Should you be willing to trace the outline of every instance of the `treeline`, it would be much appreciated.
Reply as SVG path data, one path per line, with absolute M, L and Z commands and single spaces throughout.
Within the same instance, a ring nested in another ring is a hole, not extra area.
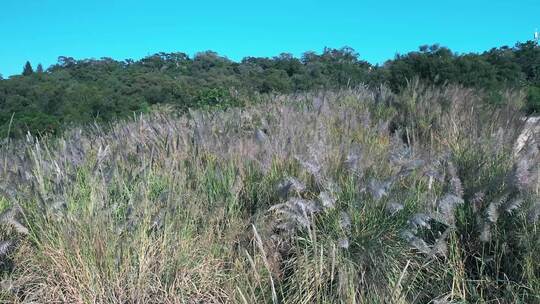
M 35 70 L 30 63 L 25 64 L 22 75 L 0 80 L 0 136 L 19 136 L 29 131 L 35 133 L 56 133 L 64 126 L 73 123 L 105 122 L 137 112 L 147 112 L 155 104 L 170 104 L 181 110 L 196 107 L 222 107 L 242 105 L 245 96 L 255 93 L 267 93 L 272 92 L 287 93 L 319 89 L 335 89 L 365 84 L 371 86 L 387 85 L 397 93 L 411 80 L 416 78 L 433 85 L 456 83 L 485 90 L 492 102 L 497 103 L 500 92 L 507 89 L 524 89 L 528 95 L 524 112 L 540 112 L 540 48 L 534 41 L 518 43 L 513 47 L 494 48 L 481 54 L 456 54 L 447 48 L 436 45 L 420 47 L 418 51 L 400 55 L 380 66 L 363 61 L 353 49 L 346 47 L 339 49 L 325 48 L 322 53 L 306 52 L 299 59 L 286 53 L 272 58 L 245 57 L 241 62 L 235 62 L 210 51 L 199 53 L 192 58 L 184 53 L 160 53 L 135 61 L 130 59 L 119 61 L 109 58 L 77 60 L 70 57 L 59 57 L 58 62 L 45 70 L 39 64 Z

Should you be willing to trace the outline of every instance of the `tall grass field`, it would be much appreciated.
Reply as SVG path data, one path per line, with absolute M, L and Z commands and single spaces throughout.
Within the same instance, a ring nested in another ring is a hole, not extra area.
M 292 95 L 256 95 L 245 107 L 220 110 L 200 110 L 181 115 L 166 109 L 109 125 L 67 129 L 61 137 L 50 138 L 27 135 L 25 139 L 3 141 L 0 148 L 0 301 L 7 303 L 473 303 L 540 303 L 540 255 L 539 128 L 519 111 L 525 97 L 519 92 L 505 92 L 500 106 L 486 103 L 484 93 L 451 85 L 435 89 L 415 82 L 397 96 L 384 87 L 315 92 Z

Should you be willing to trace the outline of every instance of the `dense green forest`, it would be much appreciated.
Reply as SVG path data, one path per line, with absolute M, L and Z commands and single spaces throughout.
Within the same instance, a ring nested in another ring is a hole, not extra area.
M 518 43 L 513 47 L 502 46 L 482 53 L 458 54 L 440 45 L 421 46 L 418 51 L 400 55 L 380 66 L 361 60 L 358 53 L 350 47 L 338 49 L 325 48 L 322 53 L 306 52 L 299 59 L 287 53 L 271 58 L 246 57 L 238 63 L 210 51 L 198 53 L 192 58 L 184 53 L 160 53 L 135 61 L 130 59 L 119 61 L 108 58 L 79 60 L 69 57 L 60 56 L 57 63 L 46 69 L 39 65 L 34 69 L 28 61 L 19 75 L 0 80 L 0 136 L 20 136 L 28 131 L 39 134 L 56 133 L 64 126 L 71 124 L 102 122 L 131 115 L 135 112 L 147 112 L 159 104 L 169 104 L 181 111 L 196 107 L 224 107 L 242 104 L 250 94 L 269 93 L 290 93 L 321 89 L 336 89 L 364 84 L 373 88 L 385 84 L 397 93 L 411 80 L 417 78 L 428 84 L 437 85 L 456 83 L 485 90 L 492 103 L 501 102 L 500 93 L 509 89 L 520 89 L 527 93 L 527 103 L 522 110 L 529 113 L 540 111 L 540 48 L 534 41 Z

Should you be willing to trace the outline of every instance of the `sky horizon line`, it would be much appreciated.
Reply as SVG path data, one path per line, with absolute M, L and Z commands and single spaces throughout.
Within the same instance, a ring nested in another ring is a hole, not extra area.
M 235 58 L 211 49 L 196 51 L 190 53 L 180 50 L 149 52 L 145 55 L 136 57 L 128 57 L 124 58 L 107 56 L 77 57 L 66 55 L 58 55 L 54 60 L 52 59 L 48 60 L 49 64 L 44 64 L 41 62 L 34 62 L 31 60 L 26 60 L 20 64 L 20 71 L 10 75 L 4 74 L 0 68 L 0 73 L 5 79 L 13 76 L 17 76 L 21 75 L 26 62 L 30 62 L 34 70 L 40 63 L 45 70 L 57 63 L 59 57 L 70 57 L 76 60 L 98 60 L 106 58 L 110 58 L 116 61 L 124 61 L 129 59 L 137 61 L 149 56 L 150 56 L 160 53 L 183 53 L 187 55 L 192 59 L 199 53 L 210 51 L 215 52 L 220 56 L 228 59 L 234 62 L 241 62 L 241 60 L 248 57 L 269 58 L 273 58 L 283 54 L 290 54 L 299 59 L 304 53 L 313 52 L 321 55 L 325 48 L 338 49 L 349 47 L 359 54 L 359 59 L 367 62 L 374 66 L 377 65 L 381 66 L 388 61 L 393 60 L 398 55 L 403 55 L 411 52 L 418 51 L 421 46 L 428 45 L 428 46 L 435 45 L 448 48 L 454 53 L 459 55 L 470 54 L 480 54 L 488 51 L 494 48 L 500 48 L 505 46 L 512 47 L 519 43 L 523 43 L 535 40 L 532 38 L 527 40 L 521 41 L 519 40 L 512 44 L 506 44 L 494 46 L 481 50 L 459 51 L 454 50 L 451 46 L 444 45 L 439 43 L 430 43 L 420 44 L 416 49 L 408 50 L 402 52 L 396 51 L 393 56 L 378 62 L 374 62 L 362 57 L 361 51 L 349 45 L 345 45 L 337 47 L 331 46 L 325 46 L 317 50 L 306 50 L 299 53 L 295 53 L 284 51 L 274 54 L 260 56 L 246 55 Z

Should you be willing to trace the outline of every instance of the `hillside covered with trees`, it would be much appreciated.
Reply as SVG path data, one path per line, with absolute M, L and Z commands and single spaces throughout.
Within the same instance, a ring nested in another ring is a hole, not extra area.
M 36 134 L 57 133 L 65 125 L 108 121 L 151 110 L 154 105 L 168 104 L 181 111 L 190 108 L 241 105 L 254 94 L 267 93 L 293 93 L 321 89 L 338 89 L 363 85 L 377 87 L 384 84 L 398 94 L 412 79 L 418 78 L 429 85 L 440 85 L 451 83 L 482 89 L 491 103 L 502 103 L 502 93 L 506 90 L 523 90 L 527 95 L 523 111 L 529 113 L 540 111 L 540 48 L 534 41 L 524 43 L 518 43 L 513 47 L 502 46 L 482 53 L 458 54 L 445 47 L 436 45 L 420 47 L 418 51 L 400 55 L 380 66 L 363 61 L 356 51 L 347 47 L 337 49 L 325 48 L 322 53 L 306 52 L 299 59 L 286 53 L 270 58 L 246 57 L 238 63 L 211 51 L 198 53 L 193 58 L 183 53 L 160 53 L 135 61 L 130 59 L 119 61 L 108 58 L 79 60 L 69 57 L 59 57 L 57 64 L 45 69 L 40 64 L 34 69 L 28 61 L 20 75 L 0 80 L 0 137 L 17 137 L 29 131 Z

